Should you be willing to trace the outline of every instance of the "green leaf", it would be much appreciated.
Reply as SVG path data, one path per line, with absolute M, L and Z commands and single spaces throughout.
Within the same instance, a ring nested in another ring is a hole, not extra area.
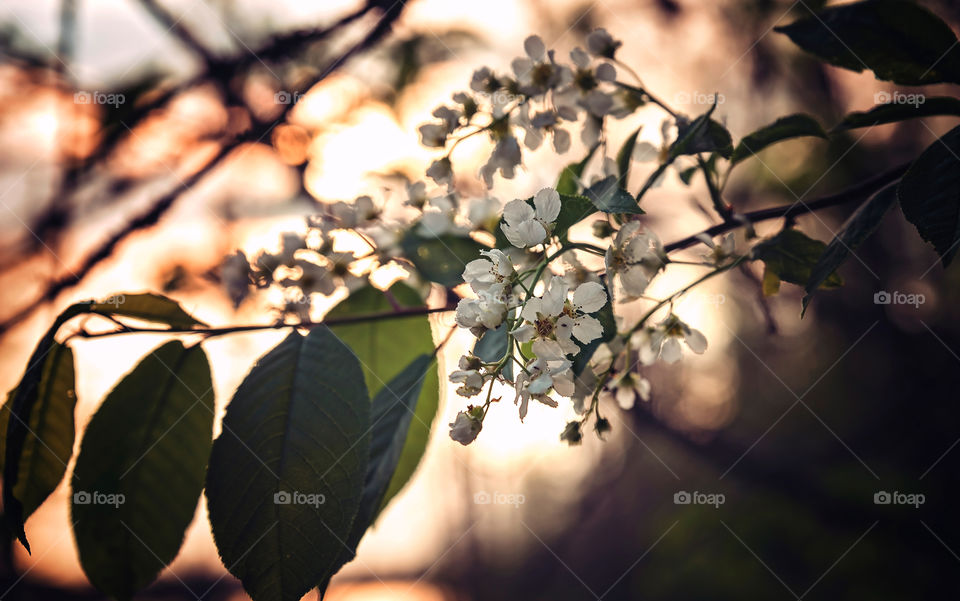
M 429 321 L 426 316 L 407 316 L 396 318 L 333 326 L 333 330 L 353 351 L 361 363 L 367 388 L 375 396 L 385 384 L 397 376 L 407 365 L 408 358 L 422 354 L 433 354 L 435 349 Z M 414 473 L 426 448 L 432 423 L 437 412 L 439 401 L 438 369 L 435 363 L 429 370 L 416 406 L 416 412 L 408 431 L 407 440 L 399 464 L 383 501 L 384 507 L 402 488 Z M 390 311 L 393 307 L 383 292 L 370 286 L 356 291 L 329 312 L 327 317 L 335 317 L 386 312 Z M 424 306 L 420 296 L 407 285 L 397 282 L 388 291 L 402 308 Z
M 846 116 L 831 132 L 835 133 L 857 128 L 868 127 L 918 118 L 941 115 L 960 116 L 960 100 L 950 97 L 925 97 L 917 94 L 918 103 L 913 104 L 900 102 L 881 104 L 867 111 L 861 112 L 854 112 Z M 923 101 L 919 102 L 920 97 Z
M 678 139 L 670 146 L 670 157 L 674 159 L 679 156 L 696 154 L 706 152 L 715 152 L 725 158 L 730 158 L 733 151 L 732 137 L 724 126 L 710 117 L 717 105 L 712 105 L 708 112 L 685 124 L 681 124 L 678 129 Z
M 635 145 L 639 134 L 642 128 L 641 126 L 632 134 L 627 139 L 621 147 L 617 154 L 616 161 L 618 167 L 619 183 L 620 187 L 626 189 L 628 182 L 629 170 Z
M 400 242 L 405 256 L 409 259 L 424 278 L 447 287 L 453 287 L 463 282 L 462 275 L 466 263 L 479 257 L 479 251 L 487 248 L 468 237 L 451 234 L 443 234 L 437 237 L 423 236 L 417 233 L 415 228 L 411 228 Z
M 205 326 L 206 324 L 196 319 L 183 310 L 177 302 L 164 296 L 151 293 L 140 293 L 136 294 L 116 294 L 102 301 L 91 303 L 90 312 L 112 316 L 128 317 L 140 320 L 165 324 L 178 328 L 189 328 L 195 325 Z
M 349 533 L 361 502 L 369 456 L 370 403 L 359 361 L 329 329 L 320 326 L 304 337 L 295 331 L 256 363 L 228 405 L 221 434 L 213 444 L 206 485 L 210 523 L 223 563 L 255 601 L 297 601 L 311 589 L 327 581 L 344 563 L 344 540 Z
M 828 245 L 811 271 L 810 277 L 804 286 L 806 293 L 802 300 L 801 318 L 804 315 L 815 290 L 826 280 L 867 237 L 873 233 L 888 210 L 896 201 L 896 186 L 888 186 L 875 194 L 854 212 L 840 231 Z
M 743 138 L 734 151 L 730 159 L 731 166 L 744 160 L 758 153 L 765 148 L 782 141 L 799 137 L 818 137 L 826 139 L 827 135 L 819 124 L 813 117 L 803 114 L 795 114 L 783 117 L 757 130 Z
M 592 146 L 585 157 L 580 162 L 567 165 L 563 170 L 559 178 L 555 189 L 562 195 L 576 195 L 579 191 L 582 178 L 586 166 L 594 155 L 599 145 L 599 143 Z
M 622 214 L 626 213 L 633 214 L 641 214 L 645 213 L 639 206 L 636 199 L 619 185 L 617 177 L 611 175 L 595 183 L 584 192 L 584 196 L 591 201 L 597 209 L 606 213 Z
M 756 244 L 753 248 L 753 258 L 765 262 L 765 273 L 775 275 L 777 279 L 799 285 L 805 285 L 810 279 L 812 270 L 826 248 L 826 243 L 812 239 L 796 229 L 787 229 Z M 833 271 L 821 283 L 821 288 L 833 288 L 843 285 L 843 280 Z M 767 290 L 766 279 L 770 276 L 765 275 L 764 290 Z
M 93 586 L 116 599 L 127 600 L 155 579 L 162 569 L 176 557 L 202 491 L 213 431 L 214 397 L 208 360 L 200 345 L 186 349 L 180 341 L 172 341 L 153 351 L 113 388 L 87 426 L 72 478 L 72 517 L 80 563 Z
M 571 227 L 597 211 L 597 208 L 592 201 L 584 196 L 576 195 L 570 195 L 560 194 L 561 208 L 553 233 L 563 240 L 567 239 L 568 232 Z M 631 202 L 635 205 L 635 201 L 628 195 L 627 195 Z
M 371 406 L 371 435 L 370 456 L 360 508 L 351 532 L 346 541 L 352 555 L 366 530 L 376 519 L 384 506 L 384 499 L 394 474 L 399 464 L 409 429 L 424 382 L 434 360 L 434 356 L 425 354 L 416 358 L 374 396 Z
M 24 450 L 29 431 L 27 427 L 40 396 L 40 392 L 46 358 L 55 345 L 55 336 L 60 327 L 75 316 L 88 312 L 91 302 L 82 302 L 70 306 L 58 316 L 54 323 L 37 344 L 29 360 L 24 374 L 7 403 L 10 414 L 6 428 L 4 455 L 3 486 L 3 514 L 9 528 L 29 553 L 30 549 L 24 530 L 25 513 L 23 503 L 16 495 L 20 481 L 19 474 Z
M 804 50 L 833 65 L 855 71 L 872 70 L 877 78 L 905 85 L 923 85 L 942 82 L 960 82 L 960 48 L 957 44 L 957 37 L 947 24 L 927 9 L 915 3 L 901 0 L 868 0 L 830 7 L 786 26 L 776 28 Z
M 905 218 L 916 227 L 922 238 L 934 246 L 945 267 L 951 262 L 960 242 L 960 148 L 960 125 L 930 145 L 914 162 L 900 182 L 898 196 Z
M 74 412 L 76 401 L 74 362 L 72 350 L 64 345 L 54 342 L 44 360 L 38 385 L 36 402 L 32 406 L 27 423 L 28 427 L 21 454 L 17 484 L 12 494 L 22 503 L 23 520 L 27 519 L 57 487 L 62 479 L 72 455 L 75 436 Z M 15 395 L 15 390 L 8 395 L 8 400 L 0 412 L 0 463 L 4 459 L 8 426 L 12 411 L 12 401 Z
M 485 362 L 496 362 L 501 360 L 507 352 L 509 343 L 508 330 L 508 324 L 505 322 L 495 329 L 486 331 L 476 342 L 473 348 L 473 354 Z M 502 372 L 505 378 L 509 380 L 513 380 L 513 360 L 508 360 L 505 364 Z

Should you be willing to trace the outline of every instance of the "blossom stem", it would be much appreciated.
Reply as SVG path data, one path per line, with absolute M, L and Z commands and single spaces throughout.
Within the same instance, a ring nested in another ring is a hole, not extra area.
M 269 324 L 243 325 L 218 328 L 138 328 L 122 325 L 126 329 L 103 332 L 92 333 L 82 330 L 72 335 L 81 338 L 91 339 L 128 334 L 198 334 L 208 338 L 222 335 L 245 332 L 272 330 L 287 328 L 308 328 L 370 322 L 392 319 L 426 315 L 436 313 L 454 311 L 457 305 L 447 305 L 442 307 L 429 308 L 425 307 L 416 307 L 402 308 L 394 311 L 329 318 L 319 321 L 307 321 L 294 323 L 280 322 Z

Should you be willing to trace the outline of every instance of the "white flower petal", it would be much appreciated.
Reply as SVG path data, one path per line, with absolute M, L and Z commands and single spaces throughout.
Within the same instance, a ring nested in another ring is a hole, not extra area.
M 616 390 L 615 397 L 618 404 L 623 410 L 629 410 L 634 407 L 636 394 L 632 387 L 626 386 L 618 386 Z
M 620 273 L 621 283 L 624 289 L 629 295 L 638 296 L 643 294 L 650 281 L 645 272 L 640 266 L 631 266 Z
M 681 358 L 682 352 L 678 338 L 672 337 L 667 337 L 661 348 L 660 357 L 663 361 L 670 364 L 674 363 Z
M 561 207 L 560 197 L 558 192 L 551 188 L 544 188 L 537 193 L 534 198 L 535 211 L 536 217 L 545 222 L 550 223 L 554 222 L 558 217 Z
M 601 323 L 595 318 L 591 316 L 582 316 L 575 320 L 572 333 L 579 341 L 585 344 L 589 343 L 596 339 L 600 338 L 603 334 L 603 328 Z
M 694 353 L 701 354 L 707 349 L 707 340 L 703 334 L 698 330 L 691 328 L 685 335 L 684 340 L 688 346 Z
M 537 245 L 543 242 L 547 236 L 547 233 L 543 226 L 537 221 L 526 221 L 515 227 L 518 239 L 521 241 L 521 245 L 513 244 L 522 247 L 529 247 Z
M 603 286 L 596 282 L 586 282 L 577 287 L 573 295 L 573 304 L 576 308 L 585 313 L 592 313 L 599 310 L 606 304 L 607 300 L 606 292 Z
M 543 59 L 546 53 L 546 48 L 542 39 L 539 36 L 534 35 L 527 37 L 524 43 L 524 50 L 531 59 L 539 61 Z
M 616 70 L 613 65 L 607 63 L 603 63 L 598 65 L 595 71 L 595 76 L 597 80 L 602 81 L 612 82 L 616 80 Z
M 506 223 L 512 225 L 518 225 L 523 222 L 532 220 L 535 216 L 535 211 L 525 200 L 517 199 L 505 204 L 503 211 L 503 218 Z
M 516 340 L 522 343 L 527 342 L 533 339 L 535 332 L 535 330 L 533 326 L 529 324 L 525 324 L 510 332 Z
M 568 290 L 568 284 L 560 277 L 554 277 L 550 282 L 549 286 L 542 298 L 542 307 L 541 312 L 546 315 L 557 316 L 561 314 L 565 303 Z

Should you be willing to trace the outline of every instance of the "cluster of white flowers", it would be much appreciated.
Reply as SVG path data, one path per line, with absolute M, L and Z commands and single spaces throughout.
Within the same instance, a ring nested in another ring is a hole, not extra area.
M 494 175 L 499 172 L 504 178 L 511 179 L 522 162 L 522 150 L 518 137 L 522 134 L 524 146 L 535 151 L 549 138 L 555 151 L 561 155 L 571 148 L 571 136 L 568 126 L 583 117 L 580 138 L 585 145 L 592 146 L 599 142 L 605 117 L 624 118 L 646 102 L 643 94 L 635 88 L 618 85 L 614 57 L 621 44 L 601 28 L 587 36 L 587 50 L 577 47 L 570 51 L 570 64 L 558 63 L 554 50 L 548 50 L 540 36 L 529 36 L 524 43 L 525 55 L 511 61 L 511 75 L 497 75 L 487 66 L 474 71 L 470 84 L 471 93 L 461 92 L 454 95 L 455 107 L 440 106 L 432 114 L 438 120 L 420 126 L 419 131 L 424 146 L 444 149 L 457 132 L 472 133 L 487 131 L 494 143 L 493 151 L 479 174 L 488 187 L 492 187 Z M 439 184 L 451 185 L 453 176 L 449 152 L 430 166 L 426 174 Z
M 670 364 L 680 360 L 684 346 L 698 355 L 707 349 L 706 337 L 672 313 L 674 302 L 687 288 L 663 300 L 647 296 L 650 283 L 671 263 L 658 236 L 645 226 L 642 215 L 613 213 L 578 180 L 583 196 L 574 197 L 543 187 L 531 197 L 503 203 L 493 196 L 463 197 L 455 180 L 451 154 L 460 139 L 482 132 L 489 135 L 494 149 L 478 175 L 491 188 L 495 173 L 511 179 L 523 161 L 523 146 L 534 151 L 548 141 L 560 155 L 571 147 L 572 124 L 580 122 L 580 140 L 590 149 L 577 174 L 589 186 L 621 174 L 621 158 L 670 166 L 678 130 L 690 122 L 641 90 L 618 80 L 618 68 L 633 74 L 614 58 L 621 44 L 602 29 L 589 34 L 584 48 L 574 48 L 566 65 L 536 35 L 524 42 L 525 55 L 511 62 L 511 75 L 498 74 L 486 67 L 474 71 L 469 91 L 453 94 L 452 103 L 437 107 L 419 132 L 424 145 L 446 151 L 425 172 L 436 185 L 408 180 L 404 189 L 384 194 L 401 194 L 403 203 L 378 202 L 369 196 L 324 204 L 322 213 L 308 219 L 307 232 L 282 234 L 278 252 L 261 252 L 251 263 L 241 251 L 227 258 L 221 269 L 223 284 L 234 304 L 242 302 L 251 289 L 279 286 L 290 300 L 282 310 L 307 318 L 312 294 L 330 295 L 344 287 L 351 290 L 367 283 L 376 267 L 395 262 L 415 278 L 431 279 L 412 256 L 427 242 L 449 249 L 450 241 L 486 246 L 462 270 L 463 286 L 450 287 L 450 278 L 436 279 L 459 297 L 454 321 L 478 340 L 448 376 L 458 395 L 475 400 L 450 423 L 450 438 L 466 446 L 480 434 L 496 384 L 512 386 L 521 422 L 527 417 L 531 400 L 555 408 L 566 398 L 579 418 L 568 423 L 560 438 L 572 444 L 582 441 L 582 427 L 593 418 L 595 431 L 602 436 L 611 426 L 599 413 L 600 404 L 612 404 L 626 410 L 651 399 L 652 388 L 645 371 L 657 361 Z M 649 101 L 660 105 L 670 116 L 661 123 L 659 144 L 633 139 L 631 152 L 612 158 L 602 135 L 607 118 L 625 118 Z M 572 200 L 579 213 L 587 200 L 605 213 L 592 227 L 595 243 L 569 241 L 571 214 L 565 203 Z M 733 235 L 718 240 L 699 237 L 710 251 L 694 264 L 721 271 L 738 263 Z M 615 304 L 636 303 L 652 307 L 632 328 L 613 311 Z M 344 230 L 360 237 L 371 249 L 362 255 L 335 249 L 335 240 Z

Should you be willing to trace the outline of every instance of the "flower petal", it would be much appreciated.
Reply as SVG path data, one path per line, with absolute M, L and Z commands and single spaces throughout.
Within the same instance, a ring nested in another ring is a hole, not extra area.
M 680 344 L 678 339 L 674 337 L 667 337 L 661 348 L 660 357 L 663 361 L 670 364 L 674 363 L 680 359 L 682 355 Z
M 573 335 L 581 342 L 585 344 L 589 343 L 596 339 L 600 338 L 603 334 L 603 327 L 599 320 L 591 316 L 582 316 L 575 321 L 573 328 Z
M 549 188 L 544 188 L 537 193 L 534 198 L 534 204 L 536 208 L 536 217 L 548 223 L 554 222 L 557 218 L 561 208 L 561 204 L 559 194 L 556 190 Z
M 546 53 L 546 48 L 544 42 L 539 36 L 531 35 L 524 42 L 524 47 L 525 51 L 530 58 L 538 61 L 543 59 Z
M 633 408 L 635 403 L 635 397 L 636 397 L 633 387 L 622 385 L 617 387 L 615 397 L 618 404 L 623 410 L 629 410 Z
M 505 204 L 503 211 L 503 217 L 505 222 L 513 226 L 518 225 L 523 222 L 532 220 L 535 216 L 534 210 L 525 200 L 517 199 Z
M 573 304 L 576 308 L 585 313 L 592 313 L 601 309 L 607 303 L 607 297 L 605 289 L 600 283 L 594 282 L 586 282 L 577 287 L 573 295 Z
M 704 335 L 698 330 L 691 328 L 685 334 L 684 340 L 688 346 L 694 353 L 701 354 L 707 349 L 708 342 Z

